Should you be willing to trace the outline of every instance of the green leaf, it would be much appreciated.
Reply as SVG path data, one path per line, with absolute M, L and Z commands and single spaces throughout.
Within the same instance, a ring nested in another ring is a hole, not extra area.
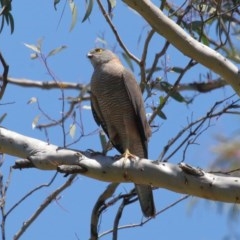
M 169 92 L 172 88 L 173 86 L 167 82 L 163 81 L 162 82 L 161 80 L 160 85 L 165 92 L 168 93 L 169 93 Z
M 171 93 L 170 96 L 175 100 L 179 102 L 187 102 L 185 99 L 179 92 L 175 91 Z
M 169 96 L 173 98 L 175 100 L 179 102 L 187 102 L 178 91 L 173 91 L 172 88 L 173 90 L 173 85 L 172 85 L 167 82 L 162 82 L 164 81 L 160 82 L 160 85 L 165 92 L 169 94 Z
M 7 115 L 7 113 L 4 113 L 0 118 L 0 124 L 1 124 Z
M 162 96 L 159 97 L 160 105 L 162 104 L 166 101 L 164 97 Z
M 157 68 L 154 68 L 153 73 L 159 71 L 160 71 L 164 68 L 159 67 L 155 67 Z M 146 71 L 146 73 L 150 73 L 148 72 L 152 71 L 152 68 L 147 68 Z
M 56 54 L 65 49 L 67 47 L 64 45 L 62 46 L 61 46 L 52 50 L 48 53 L 47 58 Z
M 105 134 L 103 130 L 100 130 L 99 132 L 99 136 L 102 148 L 104 151 L 106 149 L 107 145 L 108 142 Z
M 57 10 L 56 5 L 57 7 L 57 4 L 61 1 L 59 0 L 54 0 L 54 9 Z
M 31 44 L 24 43 L 25 46 L 30 49 L 37 53 L 40 53 L 40 49 L 39 46 L 38 46 Z
M 0 30 L 0 34 L 2 32 L 4 25 L 4 17 L 2 17 L 2 20 Z
M 11 13 L 9 13 L 8 16 L 10 25 L 11 33 L 11 35 L 14 31 L 14 19 Z
M 77 7 L 73 0 L 69 2 L 70 9 L 72 14 L 72 20 L 70 28 L 70 31 L 72 31 L 72 30 L 75 26 L 76 25 L 78 12 L 77 11 Z
M 157 109 L 157 115 L 161 118 L 165 120 L 168 118 L 166 116 L 161 109 L 163 108 L 161 108 L 162 104 L 167 100 L 162 96 L 160 96 L 159 99 L 159 106 L 156 108 L 155 106 L 153 109 L 155 112 Z
M 204 45 L 209 46 L 209 44 L 210 44 L 208 39 L 205 34 L 202 34 L 201 37 L 201 41 Z
M 203 24 L 202 21 L 194 21 L 190 23 L 189 26 L 191 30 L 196 31 L 198 32 L 202 27 Z
M 170 70 L 177 73 L 182 73 L 183 69 L 183 68 L 178 67 L 174 67 Z
M 134 68 L 131 60 L 129 56 L 124 52 L 123 51 L 122 56 L 128 65 L 130 69 L 134 72 Z
M 159 117 L 165 120 L 167 119 L 166 115 L 159 109 L 158 108 L 157 114 Z
M 86 19 L 88 19 L 92 11 L 93 7 L 94 0 L 88 0 L 86 11 L 84 16 L 82 20 L 82 24 Z

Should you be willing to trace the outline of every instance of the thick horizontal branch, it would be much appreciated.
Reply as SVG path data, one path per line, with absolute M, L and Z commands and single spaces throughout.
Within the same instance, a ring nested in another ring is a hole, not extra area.
M 35 166 L 36 168 L 48 170 L 56 170 L 59 165 L 63 164 L 67 164 L 74 165 L 78 163 L 79 159 L 78 155 L 81 154 L 76 151 L 61 148 L 55 145 L 49 144 L 45 142 L 19 134 L 1 127 L 0 128 L 0 152 L 15 156 L 24 160 L 19 160 L 19 166 L 22 166 L 22 168 L 27 167 Z
M 0 151 L 4 153 L 23 158 L 25 160 L 17 160 L 14 167 L 17 168 L 34 167 L 45 170 L 57 170 L 64 173 L 78 173 L 101 181 L 121 183 L 122 182 L 133 182 L 139 184 L 147 184 L 156 187 L 168 189 L 175 192 L 186 194 L 217 201 L 233 203 L 240 203 L 240 178 L 223 175 L 208 173 L 200 169 L 194 168 L 185 164 L 178 165 L 164 162 L 155 162 L 144 159 L 118 159 L 91 152 L 82 152 L 75 150 L 67 149 L 63 149 L 51 144 L 48 144 L 42 141 L 24 136 L 0 127 Z
M 151 25 L 154 30 L 165 38 L 170 42 L 184 54 L 197 61 L 218 74 L 226 81 L 231 85 L 238 95 L 240 95 L 240 74 L 239 70 L 236 66 L 223 56 L 219 53 L 198 41 L 185 32 L 182 28 L 169 18 L 156 6 L 149 0 L 122 0 L 127 4 L 136 11 Z

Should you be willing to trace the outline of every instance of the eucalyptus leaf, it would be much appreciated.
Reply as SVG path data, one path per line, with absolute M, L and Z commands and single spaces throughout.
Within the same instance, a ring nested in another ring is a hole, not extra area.
M 48 57 L 52 56 L 60 52 L 66 48 L 66 46 L 64 45 L 62 46 L 61 46 L 50 51 L 47 56 Z
M 8 16 L 10 25 L 11 33 L 11 35 L 14 31 L 14 19 L 11 13 L 9 13 Z
M 0 117 L 0 124 L 1 124 L 7 115 L 7 113 L 5 113 L 1 116 Z
M 166 82 L 162 82 L 164 81 L 160 82 L 160 85 L 165 92 L 169 94 L 169 96 L 173 98 L 175 100 L 179 102 L 187 102 L 183 96 L 182 98 L 182 95 L 177 91 L 173 91 L 173 85 L 169 84 L 171 83 Z
M 69 4 L 72 16 L 72 20 L 70 28 L 70 31 L 72 31 L 75 26 L 76 25 L 78 12 L 77 11 L 77 7 L 74 1 L 70 1 Z
M 113 9 L 116 5 L 116 0 L 107 0 L 108 6 L 108 14 L 111 15 Z
M 40 50 L 38 46 L 31 44 L 24 43 L 25 46 L 30 49 L 37 53 L 40 53 Z
M 88 19 L 91 13 L 93 8 L 94 0 L 88 0 L 86 11 L 84 17 L 83 16 L 82 22 L 83 22 L 87 19 Z
M 59 5 L 60 1 L 61 0 L 54 0 L 54 9 L 57 10 L 56 6 L 57 6 L 58 3 Z
M 32 129 L 35 129 L 38 123 L 41 116 L 39 115 L 37 115 L 34 119 L 32 123 Z
M 69 128 L 69 133 L 71 137 L 71 138 L 75 138 L 74 137 L 76 134 L 76 124 L 71 124 Z
M 28 104 L 36 103 L 38 100 L 36 97 L 33 97 L 29 99 L 27 103 Z
M 105 133 L 104 134 L 103 130 L 100 130 L 99 132 L 99 136 L 102 148 L 104 151 L 106 149 L 108 141 L 107 140 Z
M 164 112 L 159 109 L 157 112 L 157 115 L 161 118 L 165 120 L 167 119 L 166 115 L 163 113 Z
M 170 70 L 177 73 L 182 73 L 183 69 L 183 68 L 178 67 L 174 67 Z

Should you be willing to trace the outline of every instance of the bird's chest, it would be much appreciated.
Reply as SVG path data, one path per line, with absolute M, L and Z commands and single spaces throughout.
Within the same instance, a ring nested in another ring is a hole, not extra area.
M 122 131 L 125 132 L 124 130 L 125 122 L 135 118 L 133 110 L 132 103 L 129 97 L 124 81 L 123 77 L 120 72 L 109 73 L 104 71 L 98 74 L 94 74 L 91 85 L 91 90 L 94 95 L 97 99 L 100 110 L 103 116 L 107 123 L 108 128 L 117 127 L 121 127 Z
M 128 95 L 122 74 L 118 71 L 116 70 L 110 73 L 108 72 L 110 71 L 103 71 L 94 74 L 91 84 L 91 90 L 94 95 L 98 100 L 100 109 L 101 108 L 105 106 L 111 108 L 111 112 L 115 107 L 115 110 L 119 109 L 123 112 L 125 111 L 129 111 L 128 106 L 130 104 Z M 108 109 L 103 109 L 106 110 Z

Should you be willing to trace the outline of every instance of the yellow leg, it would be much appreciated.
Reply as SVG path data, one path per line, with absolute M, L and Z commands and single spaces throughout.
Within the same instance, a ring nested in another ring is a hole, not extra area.
M 130 153 L 130 152 L 127 148 L 124 153 L 123 152 L 122 157 L 126 158 L 126 159 L 130 158 L 128 159 L 135 159 L 138 157 L 135 155 Z

